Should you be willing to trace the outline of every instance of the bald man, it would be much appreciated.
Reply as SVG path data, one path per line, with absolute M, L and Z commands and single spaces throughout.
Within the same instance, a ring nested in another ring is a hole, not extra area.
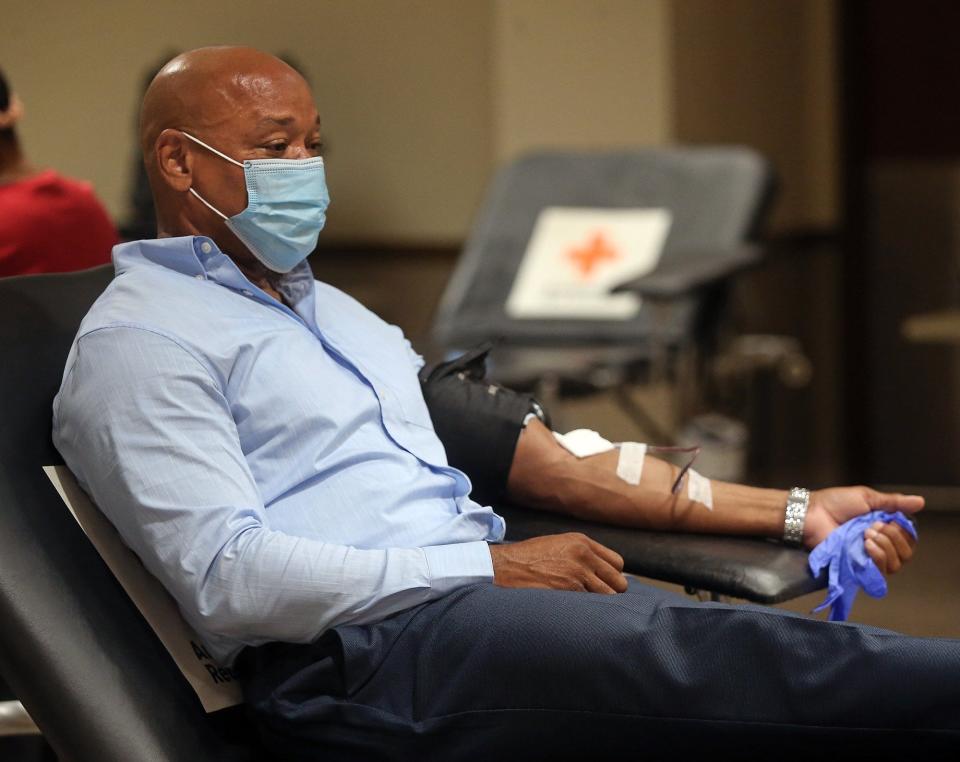
M 770 743 L 817 744 L 826 725 L 852 737 L 891 727 L 890 743 L 960 731 L 954 677 L 960 677 L 960 647 L 947 641 L 914 640 L 864 627 L 830 624 L 763 609 L 699 604 L 625 580 L 619 555 L 581 535 L 562 535 L 503 545 L 504 523 L 491 507 L 472 501 L 469 478 L 448 463 L 416 377 L 422 363 L 401 334 L 344 294 L 314 279 L 306 262 L 324 222 L 328 199 L 320 147 L 320 120 L 307 83 L 285 63 L 253 49 L 222 47 L 196 50 L 174 58 L 151 83 L 142 108 L 142 147 L 158 213 L 159 239 L 121 245 L 113 251 L 117 276 L 81 324 L 54 407 L 54 441 L 77 478 L 151 572 L 160 579 L 215 657 L 239 665 L 266 743 L 283 759 L 409 758 L 468 759 L 499 752 L 508 759 L 685 746 L 709 728 L 714 750 L 735 739 L 743 723 L 762 723 Z M 649 457 L 638 485 L 619 479 L 612 453 L 580 460 L 562 448 L 538 420 L 518 408 L 515 424 L 496 440 L 476 441 L 479 451 L 509 452 L 500 479 L 508 497 L 536 507 L 629 525 L 785 536 L 812 547 L 844 521 L 874 508 L 919 511 L 923 499 L 848 487 L 802 494 L 712 483 L 712 511 L 689 495 L 673 467 Z M 869 528 L 865 547 L 881 569 L 895 572 L 912 554 L 912 539 L 894 523 Z

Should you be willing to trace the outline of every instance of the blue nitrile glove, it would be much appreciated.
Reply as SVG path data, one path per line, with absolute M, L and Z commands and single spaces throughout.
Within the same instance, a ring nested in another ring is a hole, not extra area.
M 808 558 L 809 567 L 814 576 L 818 576 L 823 568 L 828 566 L 828 593 L 823 603 L 814 609 L 814 614 L 832 605 L 829 621 L 846 621 L 859 587 L 863 587 L 868 594 L 876 598 L 884 597 L 888 589 L 885 578 L 865 550 L 864 533 L 875 521 L 896 522 L 917 539 L 916 528 L 902 512 L 890 513 L 882 511 L 873 511 L 846 522 L 838 527 L 813 549 Z

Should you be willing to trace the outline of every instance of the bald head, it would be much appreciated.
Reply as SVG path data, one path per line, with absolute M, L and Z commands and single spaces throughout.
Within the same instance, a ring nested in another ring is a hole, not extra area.
M 278 91 L 292 87 L 307 88 L 306 82 L 292 67 L 275 57 L 253 48 L 226 46 L 216 46 L 188 51 L 174 58 L 159 71 L 148 88 L 142 104 L 140 126 L 141 146 L 145 156 L 149 155 L 160 133 L 170 127 L 201 132 L 205 129 L 220 126 L 235 117 L 252 103 L 276 96 Z
M 157 208 L 159 236 L 206 235 L 239 263 L 250 257 L 245 246 L 224 223 L 224 218 L 239 214 L 248 204 L 243 169 L 232 162 L 261 159 L 305 159 L 320 154 L 319 119 L 309 86 L 299 73 L 278 58 L 254 49 L 242 47 L 208 47 L 187 52 L 174 58 L 159 71 L 145 94 L 141 114 L 141 138 L 144 160 Z

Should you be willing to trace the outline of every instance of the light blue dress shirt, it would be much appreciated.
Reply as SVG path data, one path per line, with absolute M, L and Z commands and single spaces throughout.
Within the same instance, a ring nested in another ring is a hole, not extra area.
M 124 539 L 175 598 L 183 614 L 216 657 L 229 663 L 243 647 L 272 641 L 309 642 L 336 624 L 372 622 L 462 586 L 494 578 L 488 543 L 503 539 L 503 518 L 469 499 L 469 478 L 450 466 L 432 426 L 416 373 L 422 362 L 396 327 L 388 325 L 343 292 L 314 280 L 306 262 L 285 276 L 279 288 L 292 310 L 253 285 L 208 237 L 184 237 L 122 244 L 114 249 L 115 278 L 84 319 L 68 358 L 62 385 L 54 403 L 53 437 L 68 466 Z

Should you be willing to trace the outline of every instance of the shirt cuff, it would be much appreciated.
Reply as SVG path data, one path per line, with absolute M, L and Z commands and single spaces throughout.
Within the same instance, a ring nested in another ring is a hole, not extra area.
M 469 584 L 492 581 L 494 577 L 493 564 L 488 544 L 485 540 L 465 543 L 431 546 L 423 548 L 429 571 L 431 588 L 441 594 Z

